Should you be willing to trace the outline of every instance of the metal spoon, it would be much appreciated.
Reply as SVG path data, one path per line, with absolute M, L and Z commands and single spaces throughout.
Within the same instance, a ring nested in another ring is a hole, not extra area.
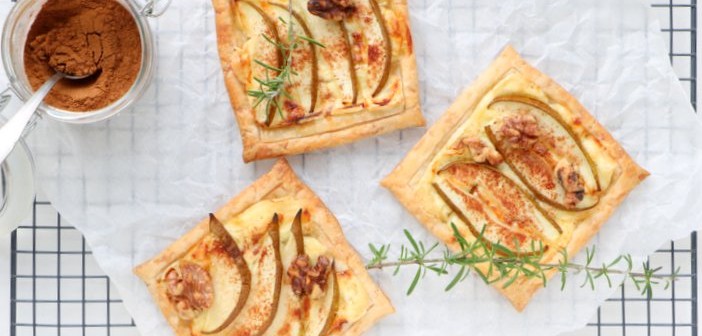
M 13 149 L 20 138 L 29 121 L 46 96 L 59 81 L 64 78 L 75 80 L 86 78 L 93 74 L 81 76 L 71 76 L 63 73 L 57 72 L 44 83 L 25 103 L 19 110 L 0 130 L 0 163 L 4 161 Z

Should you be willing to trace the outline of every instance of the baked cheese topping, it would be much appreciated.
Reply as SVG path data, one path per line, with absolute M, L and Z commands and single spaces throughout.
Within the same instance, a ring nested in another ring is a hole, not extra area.
M 582 126 L 580 120 L 564 106 L 548 98 L 538 85 L 528 80 L 517 70 L 511 70 L 483 96 L 470 115 L 457 126 L 431 164 L 432 169 L 420 178 L 420 186 L 429 194 L 435 195 L 436 206 L 444 211 L 446 224 L 462 223 L 471 230 L 461 229 L 462 233 L 474 239 L 484 226 L 483 239 L 508 245 L 512 242 L 519 242 L 523 248 L 533 243 L 558 249 L 566 245 L 577 221 L 598 203 L 619 172 L 619 167 L 614 159 L 608 156 L 597 139 Z
M 250 273 L 250 282 L 247 286 L 230 248 L 213 234 L 207 235 L 181 258 L 173 263 L 164 271 L 159 284 L 183 323 L 189 325 L 193 335 L 215 334 L 246 335 L 253 329 L 264 335 L 296 335 L 343 332 L 364 316 L 371 306 L 371 301 L 361 282 L 342 260 L 336 258 L 326 236 L 320 236 L 308 213 L 301 212 L 304 252 L 312 267 L 306 272 L 316 272 L 323 257 L 334 263 L 328 269 L 329 275 L 320 281 L 325 285 L 314 285 L 311 294 L 303 296 L 296 295 L 294 281 L 290 276 L 292 268 L 299 258 L 293 226 L 297 212 L 306 207 L 304 203 L 289 197 L 261 201 L 222 223 L 240 251 Z M 273 214 L 278 214 L 279 246 L 269 233 Z M 233 320 L 229 320 L 240 296 L 248 285 L 246 302 Z M 282 265 L 282 276 L 278 279 L 276 266 L 278 262 Z
M 542 208 L 532 199 L 527 196 L 509 179 L 496 170 L 485 165 L 472 163 L 456 163 L 439 172 L 435 180 L 435 188 L 445 201 L 469 228 L 472 235 L 477 236 L 482 233 L 484 239 L 491 243 L 498 243 L 516 253 L 533 253 L 539 251 L 541 243 L 556 243 L 561 231 L 560 227 L 547 216 Z M 507 236 L 514 239 L 505 239 Z
M 393 109 L 387 108 L 404 104 L 400 56 L 406 49 L 408 34 L 393 11 L 393 1 L 365 0 L 354 0 L 352 11 L 340 21 L 328 20 L 312 14 L 307 10 L 307 0 L 292 0 L 293 15 L 288 12 L 288 0 L 236 0 L 232 8 L 240 28 L 246 35 L 246 40 L 239 51 L 239 58 L 247 72 L 236 76 L 246 85 L 246 91 L 269 91 L 258 81 L 277 77 L 288 55 L 276 48 L 271 42 L 288 45 L 288 34 L 291 23 L 294 36 L 309 38 L 319 42 L 321 46 L 299 37 L 290 59 L 294 73 L 285 87 L 287 94 L 271 104 L 262 103 L 257 97 L 250 97 L 250 103 L 254 110 L 256 122 L 263 128 L 276 128 L 309 123 L 324 117 L 375 110 L 379 113 L 392 113 Z

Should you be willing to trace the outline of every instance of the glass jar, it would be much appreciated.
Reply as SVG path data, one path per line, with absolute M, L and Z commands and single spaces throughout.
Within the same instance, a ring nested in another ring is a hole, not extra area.
M 24 141 L 21 138 L 5 161 L 0 164 L 0 238 L 12 232 L 30 213 L 32 206 L 35 193 L 34 182 L 34 163 L 30 152 Z M 4 125 L 6 120 L 0 116 L 0 126 Z
M 129 10 L 133 16 L 140 32 L 142 51 L 142 62 L 140 70 L 134 83 L 128 92 L 118 100 L 108 106 L 98 110 L 82 112 L 74 112 L 60 109 L 43 103 L 39 109 L 40 113 L 60 121 L 79 124 L 101 121 L 115 115 L 131 106 L 144 92 L 150 83 L 154 72 L 155 49 L 153 36 L 148 23 L 147 16 L 153 16 L 146 7 L 140 7 L 132 0 L 116 0 Z M 22 101 L 26 101 L 33 92 L 24 69 L 24 50 L 28 33 L 36 17 L 46 0 L 25 0 L 17 2 L 7 17 L 3 30 L 1 42 L 1 49 L 3 64 L 12 90 Z

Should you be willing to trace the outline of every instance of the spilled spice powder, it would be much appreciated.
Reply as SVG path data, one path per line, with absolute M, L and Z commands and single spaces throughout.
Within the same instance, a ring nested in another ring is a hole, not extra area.
M 96 110 L 107 106 L 124 96 L 134 83 L 141 68 L 142 52 L 140 33 L 134 18 L 129 10 L 115 0 L 48 0 L 42 7 L 29 32 L 24 50 L 24 63 L 27 76 L 32 87 L 36 90 L 57 71 L 78 76 L 94 74 L 87 78 L 79 80 L 64 79 L 58 83 L 45 99 L 46 103 L 57 108 L 78 112 Z

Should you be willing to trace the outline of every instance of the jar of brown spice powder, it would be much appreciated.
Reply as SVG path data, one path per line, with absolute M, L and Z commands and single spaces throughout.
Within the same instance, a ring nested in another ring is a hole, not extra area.
M 154 42 L 146 17 L 133 0 L 23 0 L 16 4 L 8 16 L 2 35 L 2 56 L 4 66 L 14 92 L 24 101 L 57 70 L 64 72 L 95 72 L 92 76 L 82 80 L 71 80 L 65 79 L 58 83 L 44 101 L 39 111 L 58 120 L 73 123 L 87 123 L 106 119 L 131 106 L 148 87 L 154 72 Z

